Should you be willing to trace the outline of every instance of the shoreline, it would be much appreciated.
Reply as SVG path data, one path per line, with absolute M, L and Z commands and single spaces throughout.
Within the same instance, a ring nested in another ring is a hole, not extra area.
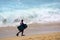
M 26 29 L 25 29 L 24 33 L 27 37 L 28 36 L 36 34 L 44 34 L 56 32 L 60 32 L 60 25 L 58 24 L 59 25 L 55 24 L 57 25 L 53 24 L 55 25 L 51 24 L 53 25 L 48 24 L 50 25 L 46 24 L 48 25 L 36 24 L 38 23 L 34 23 L 27 26 L 29 27 Z M 0 38 L 3 37 L 9 37 L 16 36 L 16 34 L 18 31 L 17 26 L 8 26 L 6 27 L 0 27 Z M 20 35 L 19 34 L 19 36 L 20 36 Z

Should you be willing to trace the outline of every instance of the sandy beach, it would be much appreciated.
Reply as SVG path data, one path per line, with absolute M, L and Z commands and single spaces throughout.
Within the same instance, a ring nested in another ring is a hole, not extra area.
M 15 37 L 17 36 L 14 37 L 10 37 L 0 38 L 0 40 L 60 40 L 60 32 L 55 33 L 57 32 L 55 32 L 53 33 L 45 34 L 41 34 L 29 36 L 25 36 Z
M 0 27 L 0 40 L 60 40 L 60 24 L 58 23 L 53 23 L 45 24 L 33 23 L 34 24 L 29 24 L 27 29 L 25 29 L 24 34 L 25 36 L 22 37 L 20 34 L 19 37 L 16 37 L 16 33 L 18 32 L 17 27 L 18 26 L 12 27 L 13 26 L 9 27 L 11 26 L 5 27 Z
M 0 0 L 0 40 L 60 40 L 60 0 Z M 27 26 L 28 24 L 28 28 Z M 18 30 L 17 28 L 18 26 Z

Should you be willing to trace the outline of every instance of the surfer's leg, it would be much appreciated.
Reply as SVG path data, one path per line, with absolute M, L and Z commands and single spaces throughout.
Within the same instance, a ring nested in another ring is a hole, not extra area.
M 21 35 L 21 36 L 25 36 L 23 35 L 24 31 L 25 30 L 20 31 L 22 32 Z
M 20 31 L 15 35 L 18 36 L 21 31 Z

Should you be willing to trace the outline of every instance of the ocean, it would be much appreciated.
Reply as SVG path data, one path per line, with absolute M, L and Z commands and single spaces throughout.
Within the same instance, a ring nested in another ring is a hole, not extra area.
M 16 23 L 14 24 L 18 24 L 22 18 L 23 20 L 24 18 L 24 22 L 27 23 L 32 23 L 36 22 L 37 23 L 41 23 L 54 22 L 60 22 L 60 0 L 0 0 L 0 25 L 12 24 Z

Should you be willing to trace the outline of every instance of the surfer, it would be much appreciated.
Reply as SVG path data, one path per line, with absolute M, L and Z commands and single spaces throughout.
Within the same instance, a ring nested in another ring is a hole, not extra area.
M 19 36 L 19 34 L 21 31 L 21 36 L 25 36 L 22 34 L 24 33 L 24 29 L 28 28 L 27 27 L 27 25 L 23 23 L 23 19 L 22 19 L 20 24 L 17 28 L 19 31 L 16 35 L 17 36 Z

